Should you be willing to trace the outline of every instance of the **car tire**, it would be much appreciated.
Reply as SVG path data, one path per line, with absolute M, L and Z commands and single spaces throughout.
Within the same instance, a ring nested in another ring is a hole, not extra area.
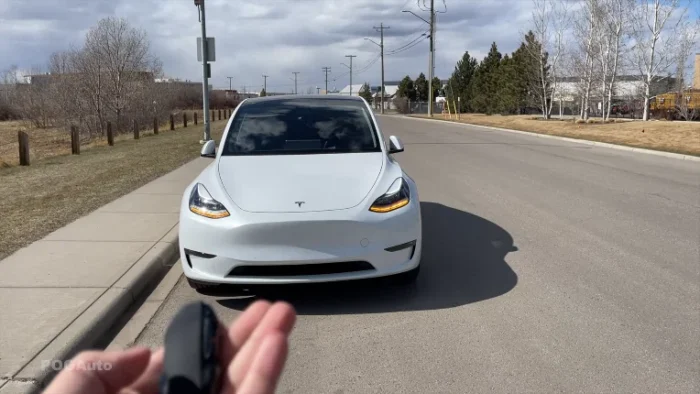
M 405 285 L 410 285 L 416 282 L 420 272 L 420 264 L 417 267 L 409 271 L 396 275 L 395 279 L 398 284 Z
M 201 282 L 194 281 L 190 279 L 187 279 L 188 281 L 189 286 L 195 290 L 199 291 L 206 290 L 210 290 L 214 289 L 219 286 L 216 284 L 212 284 Z

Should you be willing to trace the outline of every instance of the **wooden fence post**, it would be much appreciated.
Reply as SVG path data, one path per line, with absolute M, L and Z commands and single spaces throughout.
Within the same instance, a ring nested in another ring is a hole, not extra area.
M 222 120 L 222 112 L 220 108 L 218 111 L 218 119 L 219 121 Z
M 18 131 L 19 153 L 19 160 L 21 166 L 29 166 L 30 164 L 29 136 L 26 132 L 22 131 Z
M 153 124 L 153 129 L 154 135 L 158 135 L 159 133 L 159 125 L 158 118 L 156 117 L 154 117 Z
M 214 115 L 216 115 L 215 110 L 211 110 L 211 113 L 210 122 L 216 120 L 216 116 Z
M 114 144 L 114 138 L 112 129 L 112 125 L 110 121 L 108 121 L 107 124 L 107 132 L 108 144 L 109 146 L 113 146 Z
M 174 115 L 172 114 L 170 114 L 170 130 L 175 130 L 175 126 Z
M 76 126 L 71 126 L 70 135 L 71 133 L 71 148 L 72 154 L 79 155 L 80 153 L 80 136 L 78 130 Z
M 140 140 L 140 134 L 137 121 L 135 118 L 133 121 L 133 127 L 134 139 L 138 140 L 139 138 Z
M 194 120 L 194 124 L 197 125 L 198 125 L 198 113 L 195 111 L 193 115 Z
M 188 127 L 188 123 L 187 114 L 186 112 L 183 112 L 183 127 L 186 128 Z

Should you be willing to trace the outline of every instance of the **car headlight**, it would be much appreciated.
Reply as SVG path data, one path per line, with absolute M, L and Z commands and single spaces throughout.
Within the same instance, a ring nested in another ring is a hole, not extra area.
M 370 208 L 370 211 L 380 213 L 385 213 L 393 211 L 408 205 L 410 201 L 410 192 L 407 182 L 402 178 L 397 178 L 392 184 L 387 192 L 376 200 L 375 201 Z
M 190 198 L 189 205 L 190 211 L 198 215 L 213 219 L 218 219 L 230 216 L 230 215 L 226 208 L 219 202 L 212 198 L 210 194 L 204 186 L 199 182 L 193 189 Z

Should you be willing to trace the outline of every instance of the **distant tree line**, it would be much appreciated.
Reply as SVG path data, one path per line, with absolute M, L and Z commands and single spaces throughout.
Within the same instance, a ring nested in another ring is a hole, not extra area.
M 563 101 L 577 109 L 577 115 L 586 120 L 593 110 L 608 119 L 612 111 L 614 100 L 624 96 L 618 89 L 621 75 L 634 77 L 638 89 L 625 100 L 638 103 L 643 112 L 643 119 L 648 120 L 650 104 L 657 94 L 667 92 L 662 81 L 675 82 L 673 88 L 680 96 L 687 90 L 688 82 L 687 62 L 693 52 L 700 51 L 700 20 L 691 17 L 688 6 L 693 2 L 681 0 L 532 0 L 531 29 L 523 36 L 521 45 L 511 54 L 502 54 L 494 41 L 486 57 L 479 61 L 467 51 L 458 62 L 445 88 L 445 94 L 451 104 L 458 97 L 461 112 L 516 114 L 537 112 L 545 119 L 551 118 L 554 101 L 558 102 L 561 115 Z M 428 96 L 424 77 L 413 81 L 406 76 L 399 89 L 398 96 L 410 100 L 425 100 Z M 567 81 L 567 90 L 563 90 L 563 81 Z M 575 81 L 575 87 L 571 90 L 571 81 Z
M 399 84 L 397 94 L 398 97 L 406 98 L 412 101 L 419 101 L 424 102 L 429 100 L 429 83 L 424 73 L 422 73 L 414 80 L 409 76 L 405 76 Z M 437 76 L 433 80 L 433 97 L 437 97 L 441 94 L 442 88 L 442 82 Z

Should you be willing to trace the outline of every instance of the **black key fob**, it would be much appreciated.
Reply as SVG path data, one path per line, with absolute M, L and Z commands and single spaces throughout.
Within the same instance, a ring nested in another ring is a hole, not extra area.
M 160 384 L 160 394 L 218 394 L 220 388 L 219 383 L 220 368 L 218 356 L 219 342 L 219 322 L 212 308 L 204 303 L 198 302 L 184 306 L 177 314 L 168 327 L 165 335 L 164 348 L 164 366 Z

